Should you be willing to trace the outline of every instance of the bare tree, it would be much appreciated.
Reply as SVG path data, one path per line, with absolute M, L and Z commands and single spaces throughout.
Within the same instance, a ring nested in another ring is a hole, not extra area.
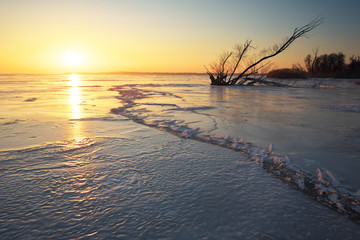
M 260 72 L 264 68 L 269 64 L 269 59 L 279 54 L 285 50 L 297 39 L 304 36 L 324 22 L 324 18 L 320 17 L 313 20 L 307 24 L 299 28 L 295 28 L 292 35 L 285 40 L 282 44 L 276 44 L 271 48 L 262 51 L 259 57 L 245 63 L 244 59 L 249 60 L 248 55 L 250 50 L 254 48 L 251 40 L 247 40 L 243 45 L 235 45 L 234 51 L 221 54 L 217 62 L 210 64 L 210 70 L 205 66 L 207 73 L 209 76 L 211 81 L 211 85 L 246 85 L 261 84 L 281 86 L 283 85 L 278 83 L 267 81 L 260 77 L 256 77 Z
M 310 74 L 314 73 L 315 68 L 314 70 L 315 65 L 318 61 L 318 59 L 319 47 L 316 47 L 318 48 L 312 50 L 314 55 L 314 58 L 309 54 L 306 56 L 304 60 L 306 68 L 307 68 L 307 70 Z

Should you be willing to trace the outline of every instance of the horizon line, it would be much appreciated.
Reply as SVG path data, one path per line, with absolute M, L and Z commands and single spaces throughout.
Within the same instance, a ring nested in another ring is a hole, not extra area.
M 136 71 L 116 71 L 114 72 L 75 72 L 55 73 L 0 73 L 0 75 L 68 75 L 72 74 L 87 75 L 207 75 L 207 73 L 203 72 L 156 72 Z

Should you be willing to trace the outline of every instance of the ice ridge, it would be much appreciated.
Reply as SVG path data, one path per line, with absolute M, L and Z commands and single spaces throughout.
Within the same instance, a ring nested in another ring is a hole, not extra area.
M 318 201 L 360 223 L 360 191 L 355 193 L 340 186 L 340 182 L 329 170 L 317 169 L 316 174 L 313 174 L 292 163 L 288 157 L 275 153 L 273 145 L 266 147 L 258 146 L 232 136 L 220 136 L 205 134 L 198 128 L 191 128 L 184 120 L 164 119 L 154 119 L 149 117 L 145 108 L 135 108 L 139 106 L 135 100 L 147 97 L 147 94 L 154 94 L 131 86 L 131 89 L 126 89 L 126 86 L 121 86 L 115 89 L 121 94 L 118 98 L 124 106 L 111 109 L 112 113 L 121 115 L 130 119 L 137 123 L 162 130 L 183 138 L 188 138 L 238 151 L 247 156 L 258 165 L 292 187 L 300 191 Z

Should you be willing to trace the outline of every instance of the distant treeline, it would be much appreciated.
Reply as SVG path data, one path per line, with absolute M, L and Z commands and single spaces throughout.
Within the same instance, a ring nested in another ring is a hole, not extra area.
M 309 54 L 305 58 L 305 69 L 299 65 L 295 65 L 291 68 L 283 69 L 278 69 L 271 71 L 267 74 L 267 77 L 274 78 L 305 78 L 310 77 L 329 78 L 360 78 L 360 56 L 357 57 L 353 56 L 349 58 L 349 62 L 347 65 L 345 61 L 345 56 L 342 52 L 338 53 L 325 54 L 318 56 L 316 51 L 313 56 Z

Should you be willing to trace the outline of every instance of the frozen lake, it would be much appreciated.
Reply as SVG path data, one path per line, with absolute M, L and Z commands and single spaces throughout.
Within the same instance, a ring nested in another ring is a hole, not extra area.
M 34 238 L 45 239 L 91 238 L 96 239 L 114 238 L 127 239 L 273 239 L 354 239 L 360 234 L 359 223 L 349 220 L 360 208 L 352 202 L 359 201 L 360 177 L 358 173 L 360 168 L 360 89 L 350 81 L 325 82 L 321 88 L 211 87 L 206 76 L 128 75 L 1 75 L 0 80 L 1 103 L 0 136 L 0 239 Z M 315 195 L 305 194 L 308 189 L 303 180 L 313 180 Z M 320 194 L 326 194 L 326 198 L 315 200 Z

